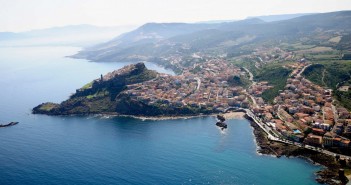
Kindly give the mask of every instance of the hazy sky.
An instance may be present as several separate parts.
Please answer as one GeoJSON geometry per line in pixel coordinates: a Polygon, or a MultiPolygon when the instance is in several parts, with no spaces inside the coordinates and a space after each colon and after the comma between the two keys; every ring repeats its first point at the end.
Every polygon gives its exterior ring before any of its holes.
{"type": "Polygon", "coordinates": [[[351,0],[171,0],[74,0],[0,0],[0,31],[22,31],[34,29],[77,24],[88,24],[104,26],[115,25],[137,25],[149,22],[193,22],[211,20],[220,20],[243,19],[250,16],[281,14],[298,13],[326,12],[342,10],[351,10],[351,0]]]}

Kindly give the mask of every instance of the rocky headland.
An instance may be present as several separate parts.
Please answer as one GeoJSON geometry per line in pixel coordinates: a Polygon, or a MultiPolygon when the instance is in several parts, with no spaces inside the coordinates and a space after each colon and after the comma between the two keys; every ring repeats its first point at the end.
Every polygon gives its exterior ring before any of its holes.
{"type": "Polygon", "coordinates": [[[127,88],[127,85],[140,83],[146,81],[151,80],[157,77],[158,73],[152,70],[148,70],[143,63],[138,63],[123,67],[123,68],[109,73],[96,79],[79,89],[67,100],[59,104],[49,102],[41,104],[31,110],[35,114],[60,115],[83,114],[99,114],[106,113],[117,114],[121,108],[128,105],[138,107],[140,108],[140,105],[133,105],[134,102],[125,102],[129,99],[120,93],[127,88]]]}
{"type": "Polygon", "coordinates": [[[138,89],[138,84],[148,81],[151,82],[163,74],[158,73],[155,71],[147,69],[143,63],[136,63],[124,67],[118,70],[109,73],[96,79],[79,89],[67,100],[59,104],[49,102],[41,104],[32,109],[32,113],[36,114],[59,115],[80,115],[97,114],[120,115],[126,115],[144,117],[165,117],[170,116],[174,117],[185,116],[194,116],[202,114],[200,113],[209,114],[215,112],[206,109],[192,108],[188,106],[179,105],[175,106],[170,104],[151,104],[132,96],[127,90],[131,90],[138,89]]]}

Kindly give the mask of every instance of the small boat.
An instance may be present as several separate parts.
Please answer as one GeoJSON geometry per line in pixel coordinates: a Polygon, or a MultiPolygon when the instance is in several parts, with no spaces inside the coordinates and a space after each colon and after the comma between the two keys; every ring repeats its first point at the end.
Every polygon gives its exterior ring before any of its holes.
{"type": "Polygon", "coordinates": [[[15,125],[19,123],[20,122],[9,122],[11,123],[4,124],[0,124],[0,127],[7,127],[15,125]]]}

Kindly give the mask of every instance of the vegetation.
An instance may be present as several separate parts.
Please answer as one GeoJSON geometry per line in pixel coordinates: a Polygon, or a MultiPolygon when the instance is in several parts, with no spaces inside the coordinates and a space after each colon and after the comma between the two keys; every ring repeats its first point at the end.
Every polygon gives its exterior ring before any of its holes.
{"type": "Polygon", "coordinates": [[[287,51],[296,51],[301,50],[310,49],[315,47],[315,45],[305,45],[300,42],[292,44],[287,43],[283,43],[280,45],[282,49],[286,50],[287,51]]]}
{"type": "Polygon", "coordinates": [[[246,88],[251,84],[251,80],[250,82],[249,77],[245,76],[230,76],[228,79],[228,83],[233,86],[241,86],[245,88],[246,88]]]}
{"type": "Polygon", "coordinates": [[[339,86],[351,79],[351,61],[344,61],[340,60],[338,61],[322,61],[316,62],[312,65],[307,68],[306,69],[303,74],[306,78],[319,85],[326,86],[332,89],[336,90],[338,85],[339,86]]]}
{"type": "Polygon", "coordinates": [[[345,92],[336,90],[334,93],[334,97],[338,100],[339,104],[348,109],[349,110],[351,110],[351,91],[349,91],[345,92]]]}
{"type": "Polygon", "coordinates": [[[44,103],[46,104],[41,104],[43,105],[39,108],[43,111],[49,111],[58,106],[56,105],[58,104],[52,103],[44,103]]]}
{"type": "Polygon", "coordinates": [[[45,103],[38,106],[33,109],[33,113],[54,114],[52,115],[60,114],[58,115],[73,114],[85,114],[94,113],[111,112],[115,112],[117,104],[115,99],[126,87],[126,85],[138,83],[145,81],[150,80],[156,77],[158,73],[154,72],[156,71],[148,70],[143,63],[139,63],[131,67],[129,73],[124,74],[115,76],[109,80],[99,81],[93,81],[84,86],[80,89],[67,100],[61,103],[62,104],[45,103]]]}
{"type": "Polygon", "coordinates": [[[82,89],[84,90],[92,87],[93,83],[94,82],[90,82],[88,83],[81,88],[82,89]]]}
{"type": "MultiPolygon", "coordinates": [[[[210,24],[176,24],[172,23],[168,24],[160,23],[147,24],[116,39],[81,52],[74,57],[81,57],[96,61],[124,61],[131,60],[138,61],[142,60],[151,61],[158,60],[166,61],[168,56],[191,56],[192,53],[201,52],[208,54],[220,55],[222,54],[230,57],[234,57],[252,53],[256,48],[263,47],[266,43],[270,46],[277,46],[289,51],[296,51],[309,50],[309,52],[331,51],[331,47],[342,51],[350,50],[351,44],[349,32],[351,28],[349,21],[351,17],[351,11],[343,11],[329,13],[309,15],[292,19],[267,23],[259,19],[249,19],[224,23],[210,24]],[[145,35],[145,38],[140,39],[140,34],[145,35]]],[[[165,62],[164,66],[168,67],[172,67],[169,62],[165,62]]]]}
{"type": "Polygon", "coordinates": [[[319,85],[327,87],[333,89],[334,96],[340,105],[350,110],[351,110],[351,92],[349,91],[344,92],[338,90],[339,87],[345,85],[349,85],[351,81],[351,61],[346,61],[341,60],[337,61],[320,61],[310,66],[305,70],[303,74],[306,78],[315,83],[319,85]]]}
{"type": "Polygon", "coordinates": [[[304,76],[311,81],[319,85],[324,86],[324,82],[322,80],[321,75],[325,69],[324,65],[320,64],[315,64],[308,67],[307,67],[303,73],[304,76]]]}
{"type": "Polygon", "coordinates": [[[255,80],[258,81],[267,81],[271,86],[272,84],[273,88],[267,90],[262,93],[262,98],[266,101],[272,103],[275,97],[279,94],[279,90],[280,90],[284,89],[288,77],[292,70],[278,65],[268,65],[263,68],[257,71],[256,72],[255,80]]]}
{"type": "Polygon", "coordinates": [[[191,73],[195,74],[201,71],[201,70],[200,66],[196,66],[194,69],[190,70],[191,73]]]}
{"type": "Polygon", "coordinates": [[[346,35],[342,36],[340,42],[337,44],[336,49],[343,51],[346,50],[351,50],[351,34],[346,35]]]}

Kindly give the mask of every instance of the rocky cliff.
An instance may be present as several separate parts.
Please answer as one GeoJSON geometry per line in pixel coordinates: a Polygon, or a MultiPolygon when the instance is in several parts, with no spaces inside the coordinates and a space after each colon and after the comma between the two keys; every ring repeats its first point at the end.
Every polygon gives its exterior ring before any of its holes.
{"type": "Polygon", "coordinates": [[[116,110],[121,110],[118,104],[129,104],[116,98],[128,85],[139,83],[153,79],[157,77],[157,72],[147,69],[143,63],[138,63],[123,67],[123,68],[109,73],[99,78],[92,81],[81,88],[76,90],[76,93],[72,95],[69,99],[59,104],[51,103],[50,102],[41,104],[34,108],[33,108],[32,112],[35,114],[62,115],[79,114],[87,114],[110,113],[120,113],[116,110]]]}

